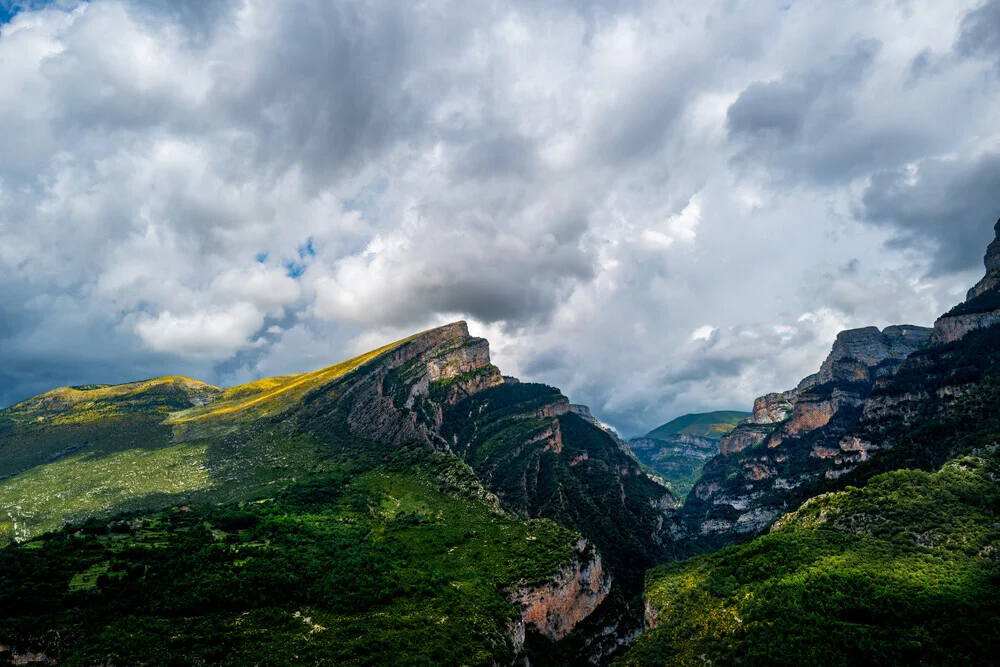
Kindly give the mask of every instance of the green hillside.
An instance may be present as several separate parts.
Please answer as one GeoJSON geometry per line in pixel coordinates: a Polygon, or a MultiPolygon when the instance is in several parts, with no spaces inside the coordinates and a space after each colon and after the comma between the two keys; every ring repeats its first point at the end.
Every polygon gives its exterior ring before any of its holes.
{"type": "Polygon", "coordinates": [[[656,627],[642,636],[619,665],[859,665],[958,665],[991,663],[1000,644],[1000,515],[1000,488],[996,483],[1000,467],[996,446],[956,459],[937,472],[900,470],[877,476],[866,487],[818,497],[781,520],[771,533],[742,545],[652,570],[647,577],[646,599],[654,614],[656,627]]]}
{"type": "Polygon", "coordinates": [[[286,420],[274,418],[295,411],[309,392],[336,390],[335,385],[407,341],[402,341],[317,372],[263,380],[224,390],[186,378],[170,377],[120,385],[56,389],[0,411],[0,544],[62,527],[62,523],[129,510],[156,509],[177,501],[241,499],[257,489],[330,468],[318,440],[286,420]]]}
{"type": "Polygon", "coordinates": [[[191,504],[149,514],[123,515],[111,521],[88,521],[0,551],[0,643],[44,652],[65,665],[122,664],[339,664],[479,665],[508,664],[515,658],[509,628],[519,612],[501,593],[507,586],[544,581],[573,558],[577,535],[549,521],[519,521],[476,496],[478,483],[468,469],[450,457],[413,449],[375,470],[359,474],[337,474],[291,485],[278,494],[239,504],[191,504]]]}
{"type": "Polygon", "coordinates": [[[684,415],[658,427],[646,434],[646,438],[663,438],[667,436],[681,434],[703,437],[715,440],[719,440],[733,429],[740,420],[751,416],[750,412],[730,411],[717,411],[713,412],[684,415]]]}
{"type": "Polygon", "coordinates": [[[643,571],[665,556],[663,527],[669,492],[647,476],[605,431],[569,412],[569,400],[550,386],[506,382],[490,361],[487,341],[469,336],[465,322],[430,330],[326,369],[223,389],[185,378],[169,377],[116,386],[94,385],[53,390],[0,412],[0,548],[0,645],[13,662],[35,653],[65,665],[120,664],[511,664],[519,654],[538,664],[558,664],[611,655],[621,648],[618,637],[638,630],[643,571]]]}

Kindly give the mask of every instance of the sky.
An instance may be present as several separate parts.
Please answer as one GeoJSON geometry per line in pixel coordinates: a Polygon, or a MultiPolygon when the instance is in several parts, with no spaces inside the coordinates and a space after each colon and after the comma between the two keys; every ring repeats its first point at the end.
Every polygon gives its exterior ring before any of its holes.
{"type": "Polygon", "coordinates": [[[493,358],[504,373],[553,385],[629,436],[689,411],[749,408],[755,395],[789,388],[817,369],[840,329],[905,323],[930,325],[981,276],[983,252],[1000,214],[1000,0],[572,0],[491,2],[343,0],[113,0],[0,2],[0,407],[57,386],[183,374],[226,387],[260,377],[323,367],[422,329],[460,319],[491,342],[493,358]]]}

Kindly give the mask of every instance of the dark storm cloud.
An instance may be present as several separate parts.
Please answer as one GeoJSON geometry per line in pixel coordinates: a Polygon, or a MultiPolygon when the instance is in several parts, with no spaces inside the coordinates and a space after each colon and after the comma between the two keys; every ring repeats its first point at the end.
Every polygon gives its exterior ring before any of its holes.
{"type": "Polygon", "coordinates": [[[962,55],[969,55],[984,56],[990,58],[1000,58],[1000,0],[987,0],[981,6],[967,14],[962,21],[960,35],[955,44],[956,51],[962,55]]]}
{"type": "Polygon", "coordinates": [[[745,165],[762,164],[783,178],[797,179],[806,177],[819,183],[827,183],[855,177],[887,161],[897,160],[916,149],[914,132],[891,126],[873,127],[864,122],[857,98],[879,55],[882,45],[877,39],[860,39],[815,67],[787,74],[777,81],[755,82],[745,89],[727,111],[726,125],[729,136],[738,149],[737,162],[745,165]]]}
{"type": "Polygon", "coordinates": [[[971,160],[930,160],[922,163],[916,173],[907,168],[880,172],[874,175],[863,196],[859,216],[871,223],[888,228],[897,234],[891,244],[896,246],[923,249],[929,244],[933,246],[934,270],[939,273],[980,267],[984,248],[993,236],[993,224],[1000,215],[1000,153],[988,153],[971,160]]]}

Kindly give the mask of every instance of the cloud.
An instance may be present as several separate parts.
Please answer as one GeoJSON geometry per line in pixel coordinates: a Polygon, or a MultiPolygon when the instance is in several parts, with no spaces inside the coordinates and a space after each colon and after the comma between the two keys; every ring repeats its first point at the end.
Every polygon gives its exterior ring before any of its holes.
{"type": "Polygon", "coordinates": [[[862,195],[859,215],[873,224],[883,226],[894,231],[890,245],[908,248],[929,244],[935,271],[946,272],[980,267],[985,246],[993,237],[991,225],[1000,215],[1000,152],[988,152],[977,155],[948,158],[932,158],[899,168],[876,173],[862,195]]]}
{"type": "Polygon", "coordinates": [[[655,0],[515,2],[489,8],[450,0],[423,3],[93,0],[27,5],[0,28],[0,390],[4,405],[53,386],[181,373],[223,384],[321,367],[425,327],[463,317],[490,340],[503,371],[556,385],[627,433],[639,433],[688,410],[746,407],[757,394],[794,385],[821,362],[838,328],[905,321],[927,325],[974,281],[996,212],[997,101],[994,2],[824,4],[819,2],[668,3],[655,0]]]}
{"type": "Polygon", "coordinates": [[[1000,58],[1000,3],[996,0],[987,0],[982,5],[966,14],[961,23],[961,32],[956,44],[956,51],[960,54],[967,56],[971,55],[992,58],[1000,58]]]}
{"type": "Polygon", "coordinates": [[[246,303],[238,303],[231,307],[210,312],[199,312],[186,315],[175,315],[168,311],[160,312],[155,318],[149,317],[140,319],[136,324],[136,331],[144,342],[153,350],[198,358],[215,359],[228,357],[241,348],[253,344],[249,339],[263,324],[265,315],[246,303]]]}

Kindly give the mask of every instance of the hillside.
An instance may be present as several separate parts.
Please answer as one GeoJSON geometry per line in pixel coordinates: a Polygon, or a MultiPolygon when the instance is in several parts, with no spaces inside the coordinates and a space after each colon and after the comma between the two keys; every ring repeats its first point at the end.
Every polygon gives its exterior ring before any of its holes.
{"type": "Polygon", "coordinates": [[[39,653],[63,664],[213,662],[244,664],[274,655],[341,664],[510,663],[519,653],[546,662],[611,656],[639,629],[641,615],[632,602],[641,591],[643,571],[667,554],[666,516],[675,501],[666,489],[648,478],[608,432],[568,410],[569,400],[550,387],[506,381],[489,359],[488,341],[471,337],[464,322],[430,330],[326,369],[223,389],[175,376],[124,385],[59,388],[0,412],[0,532],[9,546],[0,553],[0,647],[20,659],[39,653]]]}
{"type": "Polygon", "coordinates": [[[703,550],[767,530],[766,534],[723,550],[652,569],[646,579],[647,630],[619,665],[699,664],[948,665],[991,663],[1000,643],[1000,486],[1000,417],[1000,316],[984,306],[1000,291],[1000,223],[986,256],[987,276],[969,294],[966,303],[939,318],[933,330],[899,327],[844,332],[818,374],[805,379],[795,390],[759,398],[753,416],[729,435],[680,512],[689,545],[703,550]]]}
{"type": "Polygon", "coordinates": [[[652,570],[646,580],[648,630],[619,664],[626,665],[702,664],[809,665],[963,665],[992,663],[1000,640],[1000,531],[997,523],[1000,495],[996,481],[1000,468],[996,445],[953,460],[937,472],[901,470],[874,477],[866,486],[816,498],[780,520],[769,534],[748,543],[652,570]]]}
{"type": "Polygon", "coordinates": [[[715,440],[719,440],[730,432],[741,420],[751,416],[750,412],[730,411],[717,411],[705,413],[687,414],[674,419],[650,431],[644,437],[654,439],[664,439],[668,436],[682,434],[715,440]]]}
{"type": "Polygon", "coordinates": [[[663,436],[659,438],[633,438],[628,443],[628,447],[639,462],[652,474],[663,480],[674,496],[682,501],[701,477],[706,462],[719,453],[719,444],[718,440],[691,435],[678,434],[663,436]]]}
{"type": "Polygon", "coordinates": [[[635,457],[647,470],[662,480],[676,498],[683,500],[700,477],[705,463],[719,453],[719,440],[750,414],[736,411],[718,411],[708,413],[690,414],[679,417],[651,431],[646,436],[629,439],[628,446],[635,457]]]}

